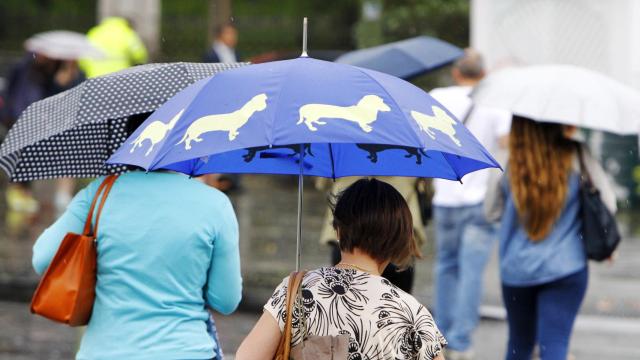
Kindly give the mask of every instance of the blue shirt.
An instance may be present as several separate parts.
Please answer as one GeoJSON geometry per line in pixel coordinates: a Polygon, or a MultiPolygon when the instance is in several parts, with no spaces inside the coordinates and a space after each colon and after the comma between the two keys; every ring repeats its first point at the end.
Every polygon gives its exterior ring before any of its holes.
{"type": "Polygon", "coordinates": [[[579,176],[575,173],[571,175],[564,207],[550,234],[543,240],[536,242],[531,242],[519,221],[513,198],[510,192],[508,181],[502,181],[502,190],[506,198],[506,202],[500,229],[500,266],[502,282],[506,285],[513,286],[532,286],[553,281],[582,270],[587,264],[586,255],[583,242],[580,234],[582,223],[580,215],[579,176]]]}
{"type": "MultiPolygon", "coordinates": [[[[92,316],[82,340],[77,359],[211,359],[214,355],[215,342],[207,333],[207,318],[206,305],[224,314],[232,313],[240,302],[242,285],[238,241],[238,227],[232,205],[224,194],[197,181],[180,174],[131,172],[120,176],[108,197],[100,220],[97,243],[98,269],[95,301],[92,316]]],[[[40,236],[33,248],[33,266],[39,274],[45,271],[65,234],[69,232],[81,232],[92,199],[103,178],[95,181],[78,193],[64,214],[40,236]]]]}

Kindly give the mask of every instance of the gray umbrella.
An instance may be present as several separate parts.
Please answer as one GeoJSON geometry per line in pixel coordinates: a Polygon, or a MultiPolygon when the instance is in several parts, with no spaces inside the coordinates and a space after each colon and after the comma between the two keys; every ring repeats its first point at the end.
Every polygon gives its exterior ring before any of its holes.
{"type": "Polygon", "coordinates": [[[104,165],[104,161],[127,139],[127,127],[131,128],[130,117],[151,112],[188,85],[218,72],[242,66],[245,63],[227,64],[195,63],[167,63],[142,65],[104,76],[90,79],[67,91],[34,103],[26,109],[12,128],[0,148],[0,166],[13,182],[62,177],[94,177],[124,171],[122,167],[104,165]]]}

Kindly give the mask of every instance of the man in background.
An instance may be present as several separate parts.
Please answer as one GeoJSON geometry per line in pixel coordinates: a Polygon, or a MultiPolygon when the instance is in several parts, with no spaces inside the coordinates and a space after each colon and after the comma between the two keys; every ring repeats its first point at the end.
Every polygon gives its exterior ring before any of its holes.
{"type": "Polygon", "coordinates": [[[234,63],[240,61],[236,48],[238,41],[238,32],[234,25],[230,23],[228,23],[217,26],[214,31],[214,40],[212,45],[208,52],[205,55],[203,61],[213,63],[234,63]]]}
{"type": "MultiPolygon", "coordinates": [[[[434,196],[433,200],[436,243],[435,282],[435,321],[449,342],[447,349],[447,360],[472,359],[471,336],[478,323],[480,302],[482,297],[483,273],[493,248],[495,233],[494,227],[485,220],[482,203],[485,197],[490,170],[485,170],[466,175],[461,183],[439,179],[434,180],[434,196]]],[[[510,126],[511,114],[502,110],[480,106],[475,106],[469,96],[474,87],[485,75],[483,60],[479,53],[471,49],[466,49],[464,55],[453,64],[452,74],[456,86],[434,89],[430,94],[456,116],[487,149],[491,154],[499,151],[501,147],[506,147],[510,126]]]]}
{"type": "Polygon", "coordinates": [[[122,70],[135,65],[146,63],[148,58],[148,54],[145,45],[135,31],[130,21],[121,17],[107,17],[101,21],[101,23],[88,31],[87,36],[90,42],[106,54],[105,59],[84,59],[79,63],[88,78],[91,78],[122,70]]]}
{"type": "MultiPolygon", "coordinates": [[[[234,25],[230,23],[226,23],[215,27],[214,32],[214,40],[212,45],[208,52],[203,56],[203,61],[209,63],[234,63],[240,61],[236,48],[238,41],[238,32],[234,25]]],[[[207,174],[201,178],[205,183],[218,189],[226,193],[236,190],[240,187],[241,177],[236,174],[207,174]]]]}

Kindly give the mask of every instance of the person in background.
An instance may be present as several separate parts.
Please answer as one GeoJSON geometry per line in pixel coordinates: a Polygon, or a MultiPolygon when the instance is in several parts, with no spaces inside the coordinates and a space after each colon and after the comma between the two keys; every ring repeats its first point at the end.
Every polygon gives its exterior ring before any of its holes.
{"type": "Polygon", "coordinates": [[[106,54],[105,58],[101,59],[82,59],[80,62],[81,69],[86,73],[87,77],[91,78],[122,70],[132,66],[146,63],[148,59],[148,54],[144,44],[133,28],[131,21],[121,17],[106,17],[99,24],[88,31],[87,36],[91,43],[106,54]]]}
{"type": "MultiPolygon", "coordinates": [[[[214,39],[212,46],[203,57],[203,62],[210,63],[232,63],[239,62],[240,58],[237,52],[236,48],[238,41],[238,32],[235,26],[230,22],[225,24],[216,26],[213,33],[214,39]]],[[[202,177],[203,181],[209,185],[227,193],[240,189],[241,176],[237,174],[207,174],[202,177]]]]}
{"type": "MultiPolygon", "coordinates": [[[[415,185],[416,179],[407,177],[378,177],[378,179],[388,183],[401,193],[407,202],[412,215],[412,220],[416,245],[419,249],[426,240],[425,228],[420,213],[420,208],[415,185]]],[[[331,252],[330,257],[331,265],[337,265],[341,260],[341,251],[338,241],[338,237],[332,223],[333,219],[333,214],[330,206],[326,211],[320,236],[320,244],[329,246],[331,252]]],[[[395,264],[389,264],[384,270],[382,276],[388,279],[391,283],[409,293],[413,290],[414,269],[412,265],[408,266],[403,269],[398,268],[395,264]]],[[[316,181],[316,189],[324,191],[330,191],[330,195],[340,193],[350,185],[357,181],[360,177],[346,177],[337,179],[334,181],[324,178],[318,178],[316,181]]]]}
{"type": "MultiPolygon", "coordinates": [[[[229,200],[223,193],[185,175],[171,172],[154,172],[132,171],[121,175],[116,181],[104,205],[97,234],[97,272],[96,295],[91,318],[82,339],[77,359],[141,359],[212,359],[218,346],[212,333],[207,307],[228,315],[236,309],[241,299],[242,283],[240,263],[238,226],[233,208],[229,200]]],[[[48,267],[66,233],[82,231],[93,197],[103,179],[99,178],[77,194],[63,215],[38,238],[33,248],[33,265],[37,273],[42,274],[48,267]]]]}
{"type": "Polygon", "coordinates": [[[487,217],[492,220],[500,220],[500,267],[503,301],[506,308],[509,328],[509,340],[505,359],[510,360],[530,360],[534,347],[538,343],[541,360],[566,360],[572,328],[586,291],[588,280],[587,258],[581,234],[580,195],[580,157],[606,207],[614,213],[616,209],[615,193],[602,168],[583,146],[572,140],[576,127],[538,122],[514,115],[509,143],[509,157],[507,171],[490,186],[485,205],[487,217]]]}
{"type": "MultiPolygon", "coordinates": [[[[4,96],[6,102],[2,118],[2,124],[6,129],[10,129],[26,108],[33,103],[66,90],[82,82],[85,78],[76,61],[53,59],[42,54],[28,52],[11,70],[8,77],[8,85],[4,96]]],[[[6,193],[6,197],[8,209],[6,223],[11,231],[18,231],[21,226],[30,224],[40,207],[38,201],[33,197],[31,184],[29,182],[9,184],[6,193]]]]}
{"type": "MultiPolygon", "coordinates": [[[[321,268],[307,272],[302,280],[301,291],[304,301],[297,301],[304,309],[294,308],[291,346],[301,343],[304,336],[349,336],[348,359],[387,359],[444,360],[442,351],[447,342],[438,329],[428,310],[413,297],[395,286],[380,275],[390,262],[402,265],[411,264],[412,258],[421,256],[413,238],[413,226],[412,215],[403,196],[389,184],[375,179],[360,179],[351,185],[337,197],[333,210],[333,225],[340,241],[341,261],[334,266],[321,268]],[[307,323],[305,332],[299,323],[307,323]]],[[[272,360],[283,332],[286,308],[285,304],[288,282],[286,277],[264,307],[264,312],[253,329],[240,346],[236,355],[236,360],[272,360]]]]}
{"type": "Polygon", "coordinates": [[[237,52],[236,48],[238,41],[238,32],[235,26],[229,22],[215,27],[214,32],[214,40],[212,45],[208,52],[205,55],[203,61],[213,63],[234,63],[240,61],[240,58],[237,52]]]}
{"type": "MultiPolygon", "coordinates": [[[[485,197],[490,171],[485,170],[466,175],[462,182],[434,179],[434,189],[433,206],[436,242],[435,281],[435,311],[436,320],[449,342],[446,355],[450,360],[473,358],[471,336],[478,323],[480,302],[482,297],[483,272],[490,257],[496,237],[493,225],[486,221],[483,211],[483,201],[485,197]]],[[[483,60],[479,53],[471,49],[466,49],[463,56],[454,63],[452,73],[456,86],[434,89],[430,93],[434,98],[452,112],[491,153],[495,153],[505,146],[509,132],[511,115],[503,110],[474,105],[469,96],[474,87],[485,75],[483,60]]]]}
{"type": "MultiPolygon", "coordinates": [[[[80,68],[89,79],[125,69],[135,65],[146,63],[148,59],[148,54],[145,45],[136,33],[132,26],[131,21],[121,17],[106,17],[99,24],[88,31],[87,36],[88,40],[106,55],[101,59],[81,59],[78,64],[80,68]]],[[[76,190],[76,181],[72,178],[61,178],[56,181],[56,190],[54,204],[58,215],[62,213],[71,200],[76,190]]]]}

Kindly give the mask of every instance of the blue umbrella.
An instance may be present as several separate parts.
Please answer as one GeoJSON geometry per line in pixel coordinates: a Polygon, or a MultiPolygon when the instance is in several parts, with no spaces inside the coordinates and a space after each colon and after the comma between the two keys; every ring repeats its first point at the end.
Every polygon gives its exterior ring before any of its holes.
{"type": "Polygon", "coordinates": [[[349,52],[339,57],[336,62],[344,63],[382,72],[404,79],[410,79],[449,64],[463,55],[463,50],[447,42],[427,36],[420,36],[412,38],[364,49],[349,52]]]}
{"type": "Polygon", "coordinates": [[[151,115],[110,159],[109,163],[134,165],[147,170],[168,169],[196,176],[208,173],[262,173],[299,175],[298,246],[297,268],[299,264],[301,229],[302,175],[329,177],[380,175],[431,177],[459,180],[469,172],[499,165],[477,140],[451,113],[422,90],[398,78],[366,69],[308,58],[304,54],[298,59],[259,64],[225,72],[197,82],[176,95],[151,115]]]}

